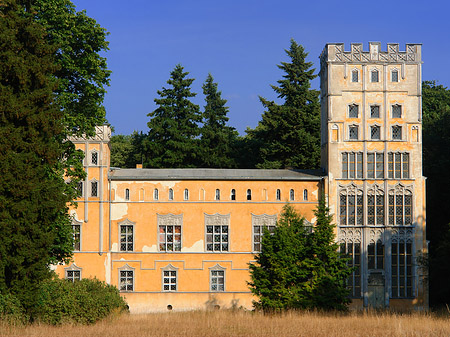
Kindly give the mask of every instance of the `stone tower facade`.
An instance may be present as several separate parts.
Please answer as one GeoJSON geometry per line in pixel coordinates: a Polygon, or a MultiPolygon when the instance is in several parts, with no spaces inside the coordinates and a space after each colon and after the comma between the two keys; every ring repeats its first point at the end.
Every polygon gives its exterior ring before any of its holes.
{"type": "Polygon", "coordinates": [[[337,225],[337,237],[343,250],[348,254],[355,269],[349,282],[354,307],[426,308],[428,304],[427,291],[422,268],[418,262],[421,255],[427,252],[427,243],[425,235],[425,178],[422,174],[422,157],[421,44],[407,44],[405,51],[400,51],[398,44],[387,44],[387,51],[381,51],[381,44],[372,42],[366,52],[360,43],[351,44],[350,51],[346,51],[343,44],[327,44],[320,57],[321,99],[321,127],[322,165],[328,176],[324,187],[329,199],[329,204],[337,225]]]}

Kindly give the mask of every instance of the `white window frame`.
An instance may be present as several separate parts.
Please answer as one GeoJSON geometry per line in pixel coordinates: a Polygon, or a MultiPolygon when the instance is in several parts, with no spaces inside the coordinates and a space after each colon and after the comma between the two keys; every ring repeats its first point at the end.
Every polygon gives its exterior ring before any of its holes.
{"type": "Polygon", "coordinates": [[[225,252],[230,252],[230,214],[223,215],[218,213],[212,214],[208,214],[204,213],[205,223],[205,252],[216,252],[220,253],[225,252]]]}
{"type": "Polygon", "coordinates": [[[281,191],[282,190],[278,189],[276,191],[276,199],[277,201],[281,201],[281,191]]]}
{"type": "Polygon", "coordinates": [[[383,152],[368,152],[367,155],[366,174],[366,178],[371,179],[383,179],[385,175],[384,172],[384,165],[385,161],[384,154],[383,152]],[[369,162],[373,162],[373,170],[370,170],[374,173],[373,174],[369,174],[369,162]],[[374,161],[369,161],[369,157],[370,157],[373,156],[373,160],[374,161]],[[380,162],[380,158],[382,159],[381,164],[382,165],[378,165],[380,162]]]}
{"type": "Polygon", "coordinates": [[[162,268],[161,269],[161,277],[162,291],[165,292],[174,292],[178,291],[178,268],[174,267],[172,264],[168,264],[168,265],[162,268]]]}
{"type": "Polygon", "coordinates": [[[82,247],[81,245],[82,229],[82,222],[75,219],[72,220],[73,239],[73,244],[74,242],[73,249],[75,251],[81,251],[82,247]],[[78,236],[79,236],[78,241],[78,249],[76,249],[76,237],[75,226],[77,226],[79,227],[79,231],[78,236]]]}
{"type": "Polygon", "coordinates": [[[118,287],[120,292],[134,292],[135,286],[135,275],[134,270],[136,269],[131,267],[127,264],[124,265],[124,266],[118,269],[118,287]],[[129,283],[131,281],[131,287],[129,283]],[[124,273],[126,274],[122,274],[122,272],[124,273]]]}
{"type": "Polygon", "coordinates": [[[99,197],[99,181],[94,178],[94,179],[91,180],[89,185],[90,189],[90,197],[99,197]],[[95,196],[93,192],[94,192],[93,184],[96,184],[95,192],[96,190],[95,196]]]}
{"type": "Polygon", "coordinates": [[[154,189],[153,198],[156,202],[157,201],[159,200],[159,192],[158,188],[156,188],[154,189]]]}
{"type": "Polygon", "coordinates": [[[364,163],[363,152],[341,152],[342,167],[341,171],[343,179],[362,179],[364,175],[363,174],[364,163]],[[352,164],[350,163],[354,163],[354,169],[352,170],[352,164]],[[352,157],[355,158],[353,162],[351,161],[352,157]],[[352,176],[351,172],[355,172],[352,176]],[[346,172],[346,177],[345,175],[346,172]]]}
{"type": "Polygon", "coordinates": [[[351,226],[351,227],[364,225],[364,194],[361,186],[357,186],[351,183],[348,187],[340,187],[338,198],[339,202],[339,225],[342,226],[351,226]],[[343,205],[342,200],[343,195],[345,198],[345,205],[343,205]],[[353,204],[350,203],[350,197],[354,198],[353,199],[353,204]],[[359,198],[361,198],[361,202],[357,202],[359,198]],[[354,211],[353,213],[351,212],[352,206],[354,211]]]}
{"type": "Polygon", "coordinates": [[[397,68],[395,68],[391,70],[391,82],[396,83],[400,82],[399,81],[399,72],[397,68]],[[394,73],[396,73],[397,79],[398,80],[394,81],[394,73]]]}
{"type": "Polygon", "coordinates": [[[267,228],[272,234],[275,229],[277,221],[277,214],[270,215],[265,213],[260,215],[256,215],[252,213],[252,251],[256,253],[262,251],[257,248],[261,246],[262,239],[264,232],[264,228],[267,228]]]}
{"type": "Polygon", "coordinates": [[[129,201],[130,199],[130,192],[129,188],[126,188],[124,194],[125,194],[124,197],[125,195],[125,200],[129,201]]]}
{"type": "Polygon", "coordinates": [[[303,199],[304,201],[308,201],[308,191],[309,190],[305,189],[303,191],[303,199]]]}
{"type": "Polygon", "coordinates": [[[74,262],[70,267],[64,269],[65,271],[65,279],[72,282],[79,281],[82,279],[82,268],[78,267],[74,262]],[[77,274],[77,276],[74,275],[77,274]]]}
{"type": "Polygon", "coordinates": [[[100,158],[98,149],[94,149],[90,151],[90,156],[89,161],[90,159],[90,164],[93,166],[97,166],[101,165],[99,163],[100,158]],[[96,155],[96,161],[93,160],[94,155],[96,155]]]}
{"type": "Polygon", "coordinates": [[[370,125],[369,129],[370,133],[370,140],[381,140],[381,126],[377,124],[372,124],[374,125],[370,125]],[[373,133],[374,129],[377,129],[378,131],[378,138],[374,137],[373,133]]]}
{"type": "Polygon", "coordinates": [[[184,199],[185,201],[189,200],[189,191],[186,187],[184,190],[184,199]]]}
{"type": "Polygon", "coordinates": [[[390,189],[388,192],[388,200],[387,209],[388,225],[397,227],[400,226],[412,226],[414,218],[414,195],[411,187],[405,187],[401,184],[399,184],[394,188],[390,189]],[[406,197],[409,197],[410,202],[409,206],[406,202],[406,197]],[[398,197],[402,198],[401,199],[401,203],[398,202],[398,197]],[[397,214],[399,210],[402,214],[397,214]],[[407,222],[408,217],[409,221],[407,222]]]}
{"type": "Polygon", "coordinates": [[[77,189],[79,193],[79,194],[78,198],[82,198],[84,197],[85,189],[85,182],[82,180],[81,180],[78,182],[77,189]]]}
{"type": "Polygon", "coordinates": [[[157,227],[158,247],[158,251],[163,252],[181,252],[182,247],[183,229],[183,214],[176,215],[171,213],[167,214],[157,214],[157,227]],[[179,233],[176,232],[178,226],[179,228],[179,233]],[[165,232],[160,232],[162,228],[165,232]],[[169,249],[169,245],[171,245],[171,249],[169,249]]]}
{"type": "Polygon", "coordinates": [[[379,83],[380,81],[380,71],[376,68],[372,69],[371,68],[370,75],[370,82],[373,83],[379,83]],[[376,72],[376,81],[374,81],[374,75],[376,72]]]}
{"type": "Polygon", "coordinates": [[[119,247],[118,247],[120,252],[134,252],[135,250],[135,225],[136,223],[129,220],[130,219],[125,219],[125,220],[118,223],[118,241],[119,247]],[[123,242],[122,239],[122,227],[126,227],[127,231],[124,235],[125,240],[123,242]],[[131,234],[127,232],[130,227],[132,230],[131,236],[131,240],[129,239],[131,234]],[[126,248],[122,249],[122,248],[122,244],[124,244],[126,248]],[[131,243],[132,247],[131,251],[129,248],[131,243]]]}
{"type": "Polygon", "coordinates": [[[391,255],[390,253],[391,261],[391,298],[414,298],[414,254],[414,245],[412,231],[407,230],[403,235],[394,230],[393,233],[391,243],[391,255]],[[402,293],[400,285],[400,281],[403,276],[404,287],[404,292],[402,293]],[[400,253],[400,244],[403,244],[404,249],[402,254],[400,253]],[[410,286],[408,286],[408,278],[410,278],[410,286]],[[403,266],[403,275],[400,272],[403,266]],[[410,268],[410,272],[408,275],[408,266],[410,268]],[[398,263],[403,259],[402,264],[398,263]],[[409,256],[410,261],[408,264],[408,257],[409,256]],[[397,272],[392,273],[393,269],[397,272]]]}
{"type": "Polygon", "coordinates": [[[226,268],[223,267],[218,264],[217,263],[214,267],[210,267],[210,292],[225,292],[226,290],[226,268]],[[224,282],[220,283],[220,279],[224,280],[222,281],[224,282]],[[220,273],[219,275],[215,275],[216,273],[220,273]],[[216,280],[216,282],[213,281],[216,280]]]}

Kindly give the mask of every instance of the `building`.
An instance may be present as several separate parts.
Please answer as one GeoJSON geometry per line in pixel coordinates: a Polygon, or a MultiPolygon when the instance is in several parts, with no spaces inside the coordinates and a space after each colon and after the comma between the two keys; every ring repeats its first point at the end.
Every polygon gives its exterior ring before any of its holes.
{"type": "Polygon", "coordinates": [[[398,45],[388,44],[388,52],[381,52],[379,43],[370,43],[370,52],[363,52],[361,44],[352,44],[350,52],[345,52],[343,44],[327,44],[321,56],[322,156],[323,172],[284,170],[162,169],[126,169],[110,168],[109,146],[110,130],[107,126],[98,127],[94,139],[73,138],[76,147],[85,151],[86,180],[80,185],[82,194],[77,207],[72,209],[74,234],[76,239],[74,261],[69,265],[57,266],[57,274],[71,280],[94,277],[117,286],[126,298],[133,312],[240,307],[251,308],[253,298],[247,286],[249,278],[248,265],[260,249],[260,242],[263,226],[273,229],[284,204],[289,201],[312,225],[315,221],[313,212],[322,193],[326,194],[337,225],[337,236],[343,250],[351,256],[355,271],[349,281],[354,307],[427,308],[427,290],[416,258],[426,251],[425,230],[425,180],[422,176],[421,149],[421,45],[406,45],[406,52],[399,52],[398,45]]]}

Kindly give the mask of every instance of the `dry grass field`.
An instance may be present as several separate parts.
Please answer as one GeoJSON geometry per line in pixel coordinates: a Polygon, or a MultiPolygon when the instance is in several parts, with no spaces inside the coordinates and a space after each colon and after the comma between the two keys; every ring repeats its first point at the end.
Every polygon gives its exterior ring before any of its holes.
{"type": "Polygon", "coordinates": [[[112,319],[108,319],[91,326],[85,326],[65,325],[57,327],[36,324],[28,327],[15,327],[0,325],[0,336],[35,336],[44,337],[65,336],[69,337],[112,336],[116,337],[137,336],[242,336],[312,336],[316,337],[373,336],[407,337],[412,336],[450,336],[450,317],[441,317],[425,314],[398,314],[378,313],[360,314],[352,313],[344,315],[336,314],[301,313],[290,313],[282,315],[266,315],[248,312],[212,311],[210,312],[173,312],[157,314],[135,315],[124,315],[112,319]]]}

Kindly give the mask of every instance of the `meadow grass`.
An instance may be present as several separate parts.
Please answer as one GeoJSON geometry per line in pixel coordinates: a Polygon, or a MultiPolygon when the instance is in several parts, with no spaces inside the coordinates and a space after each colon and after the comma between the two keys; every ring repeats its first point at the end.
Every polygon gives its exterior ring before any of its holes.
{"type": "Polygon", "coordinates": [[[293,312],[277,315],[270,315],[241,311],[195,311],[193,312],[175,312],[148,314],[125,314],[117,317],[106,319],[91,326],[73,325],[50,326],[39,324],[35,324],[28,326],[12,326],[5,324],[0,324],[0,336],[37,336],[42,337],[65,336],[71,337],[110,336],[118,337],[133,336],[266,336],[312,336],[316,337],[373,336],[407,337],[412,336],[450,336],[450,316],[420,313],[400,314],[381,312],[338,314],[338,313],[293,312]]]}

